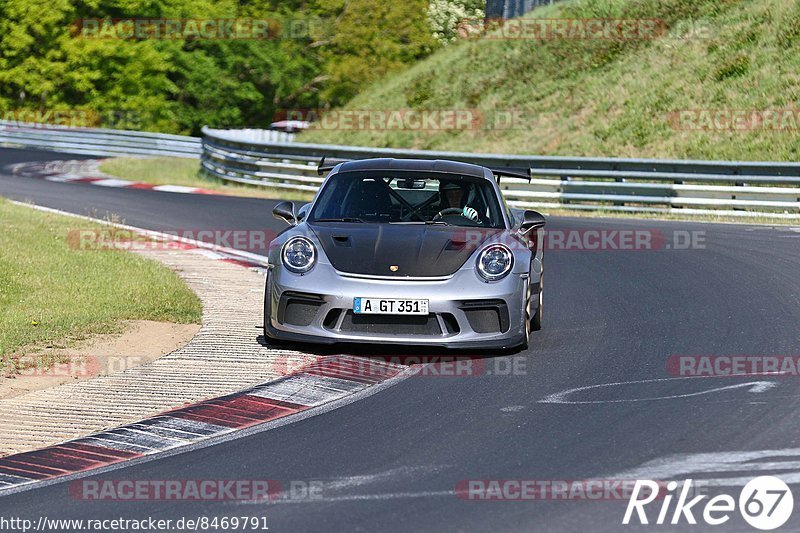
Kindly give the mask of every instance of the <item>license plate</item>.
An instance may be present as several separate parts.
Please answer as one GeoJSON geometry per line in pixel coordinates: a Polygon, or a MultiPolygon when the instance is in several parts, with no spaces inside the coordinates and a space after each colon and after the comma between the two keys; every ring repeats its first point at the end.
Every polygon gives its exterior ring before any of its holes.
{"type": "Polygon", "coordinates": [[[429,300],[415,299],[388,299],[366,298],[354,298],[354,303],[353,310],[355,314],[372,314],[395,315],[429,315],[429,300]]]}

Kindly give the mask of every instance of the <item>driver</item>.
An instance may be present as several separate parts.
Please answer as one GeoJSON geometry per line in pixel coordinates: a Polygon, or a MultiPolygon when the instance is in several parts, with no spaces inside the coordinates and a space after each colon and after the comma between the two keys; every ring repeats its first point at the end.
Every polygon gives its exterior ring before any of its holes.
{"type": "Polygon", "coordinates": [[[440,216],[447,210],[461,210],[461,215],[473,221],[478,221],[479,217],[477,210],[471,207],[466,205],[467,192],[465,187],[453,181],[444,181],[439,183],[440,211],[440,216]]]}

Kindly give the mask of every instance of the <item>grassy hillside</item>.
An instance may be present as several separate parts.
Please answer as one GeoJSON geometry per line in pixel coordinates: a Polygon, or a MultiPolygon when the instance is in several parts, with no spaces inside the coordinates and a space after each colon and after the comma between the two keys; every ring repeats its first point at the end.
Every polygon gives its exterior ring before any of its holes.
{"type": "Polygon", "coordinates": [[[762,128],[687,130],[674,117],[682,110],[796,110],[800,109],[800,2],[785,0],[571,0],[532,11],[530,18],[649,18],[662,20],[671,31],[655,39],[637,40],[465,40],[450,46],[404,72],[371,87],[347,105],[352,109],[477,109],[489,118],[510,109],[519,114],[518,124],[511,128],[446,131],[418,131],[391,129],[382,131],[324,130],[305,132],[300,141],[363,145],[492,152],[602,156],[798,160],[800,155],[800,125],[790,122],[778,131],[762,128]]]}

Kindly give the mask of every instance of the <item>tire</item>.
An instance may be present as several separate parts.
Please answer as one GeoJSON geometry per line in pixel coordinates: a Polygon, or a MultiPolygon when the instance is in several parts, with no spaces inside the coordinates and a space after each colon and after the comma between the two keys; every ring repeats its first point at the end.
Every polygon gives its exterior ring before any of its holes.
{"type": "Polygon", "coordinates": [[[529,346],[530,334],[530,322],[526,319],[525,334],[523,339],[518,346],[520,351],[524,351],[528,350],[529,346]]]}
{"type": "Polygon", "coordinates": [[[536,313],[533,316],[531,320],[531,331],[540,331],[542,328],[542,318],[543,296],[543,274],[540,278],[539,289],[538,293],[539,303],[536,313]]]}
{"type": "Polygon", "coordinates": [[[527,350],[529,346],[531,330],[531,316],[530,311],[531,307],[531,302],[530,287],[525,296],[525,306],[523,319],[523,323],[524,335],[522,340],[518,346],[520,350],[527,350]]]}
{"type": "Polygon", "coordinates": [[[269,342],[271,339],[268,329],[271,313],[271,300],[269,292],[269,271],[266,277],[265,287],[264,308],[263,331],[265,343],[269,342]]]}

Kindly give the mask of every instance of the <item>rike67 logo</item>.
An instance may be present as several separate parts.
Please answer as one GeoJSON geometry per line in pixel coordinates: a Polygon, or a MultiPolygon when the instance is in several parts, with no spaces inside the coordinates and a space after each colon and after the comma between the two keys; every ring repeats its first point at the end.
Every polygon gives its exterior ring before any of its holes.
{"type": "Polygon", "coordinates": [[[695,513],[709,526],[718,526],[727,523],[737,509],[745,521],[751,526],[760,530],[773,530],[785,524],[791,516],[794,504],[792,492],[782,480],[772,476],[762,476],[749,481],[744,487],[738,497],[738,502],[732,495],[720,494],[712,497],[702,494],[689,499],[693,491],[691,479],[684,481],[682,485],[674,481],[667,483],[665,495],[662,487],[656,481],[638,480],[633,489],[623,520],[623,525],[638,524],[647,525],[651,523],[677,525],[683,523],[694,525],[698,523],[695,513]],[[652,514],[648,517],[645,507],[659,499],[661,504],[656,520],[652,522],[652,514]]]}

